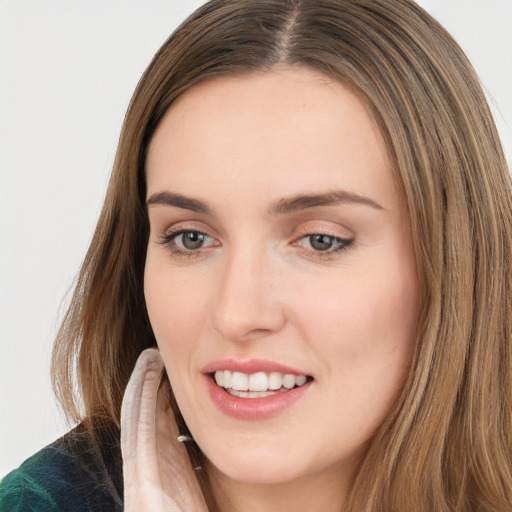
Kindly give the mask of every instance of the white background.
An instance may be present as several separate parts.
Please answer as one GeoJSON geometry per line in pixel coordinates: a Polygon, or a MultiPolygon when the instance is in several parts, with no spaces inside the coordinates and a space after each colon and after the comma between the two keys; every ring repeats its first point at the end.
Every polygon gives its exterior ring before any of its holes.
{"type": "MultiPolygon", "coordinates": [[[[55,404],[49,380],[49,361],[52,343],[72,284],[91,237],[102,202],[125,110],[139,77],[155,52],[180,21],[203,1],[199,0],[134,1],[92,0],[0,0],[0,401],[0,478],[30,455],[66,431],[67,427],[55,404]]],[[[469,55],[482,79],[494,108],[508,156],[512,160],[512,0],[425,0],[420,2],[449,29],[469,55]]]]}

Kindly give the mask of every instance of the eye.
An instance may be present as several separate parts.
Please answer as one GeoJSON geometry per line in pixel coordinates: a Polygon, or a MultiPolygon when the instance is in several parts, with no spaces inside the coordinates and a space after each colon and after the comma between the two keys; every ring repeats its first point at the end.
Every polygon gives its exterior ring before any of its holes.
{"type": "Polygon", "coordinates": [[[317,234],[309,234],[303,237],[299,240],[299,244],[306,249],[309,249],[310,251],[319,255],[325,254],[329,255],[348,248],[353,243],[354,239],[347,239],[325,234],[315,233],[317,234]]]}
{"type": "Polygon", "coordinates": [[[174,238],[176,244],[181,245],[184,249],[189,250],[196,250],[201,248],[210,237],[203,233],[195,231],[185,231],[177,234],[174,238]]]}
{"type": "Polygon", "coordinates": [[[317,251],[327,251],[331,249],[335,244],[335,238],[327,235],[319,234],[309,235],[309,243],[312,248],[317,251]]]}
{"type": "Polygon", "coordinates": [[[161,235],[160,243],[168,248],[172,254],[184,255],[193,253],[197,254],[201,252],[201,250],[217,244],[216,240],[201,231],[191,230],[177,230],[161,235]]]}

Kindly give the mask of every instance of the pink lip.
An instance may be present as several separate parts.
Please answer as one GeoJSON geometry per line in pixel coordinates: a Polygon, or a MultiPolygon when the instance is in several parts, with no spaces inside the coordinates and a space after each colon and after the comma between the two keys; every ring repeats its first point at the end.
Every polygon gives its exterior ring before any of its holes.
{"type": "Polygon", "coordinates": [[[307,375],[301,371],[273,362],[262,360],[239,361],[229,360],[212,362],[203,368],[206,385],[211,399],[221,412],[233,418],[243,420],[261,420],[273,417],[281,413],[293,405],[305,395],[312,385],[313,381],[308,382],[302,386],[262,398],[245,398],[233,396],[215,383],[211,374],[218,370],[238,371],[249,374],[263,371],[269,373],[274,371],[286,374],[307,375]]]}
{"type": "Polygon", "coordinates": [[[260,372],[264,372],[268,373],[273,372],[279,372],[285,374],[304,375],[308,375],[308,374],[299,370],[271,361],[260,359],[253,359],[245,361],[239,361],[231,359],[226,359],[224,360],[219,360],[208,364],[203,368],[202,373],[206,374],[210,374],[220,370],[225,370],[236,371],[249,374],[260,372]]]}

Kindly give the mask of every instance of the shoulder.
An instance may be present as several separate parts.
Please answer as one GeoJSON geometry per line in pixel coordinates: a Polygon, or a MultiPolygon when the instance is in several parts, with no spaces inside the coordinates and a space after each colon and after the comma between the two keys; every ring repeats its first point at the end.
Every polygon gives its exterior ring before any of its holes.
{"type": "MultiPolygon", "coordinates": [[[[0,512],[30,512],[34,511],[57,512],[71,511],[76,512],[109,511],[116,512],[122,510],[121,492],[114,483],[116,476],[112,477],[103,460],[99,457],[86,431],[80,426],[29,458],[18,468],[6,476],[0,484],[0,512]]],[[[109,459],[116,455],[115,448],[109,447],[109,459]]],[[[116,466],[119,471],[121,466],[106,461],[108,466],[116,466]]]]}

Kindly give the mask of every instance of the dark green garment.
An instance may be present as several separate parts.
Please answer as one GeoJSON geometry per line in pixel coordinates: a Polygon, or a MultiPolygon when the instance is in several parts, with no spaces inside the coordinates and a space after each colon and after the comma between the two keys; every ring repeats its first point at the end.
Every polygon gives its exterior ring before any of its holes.
{"type": "Polygon", "coordinates": [[[94,512],[98,511],[115,512],[122,512],[122,478],[121,459],[118,442],[111,437],[107,445],[102,447],[100,457],[85,429],[80,426],[28,459],[18,468],[6,476],[0,484],[0,512],[94,512]]]}

